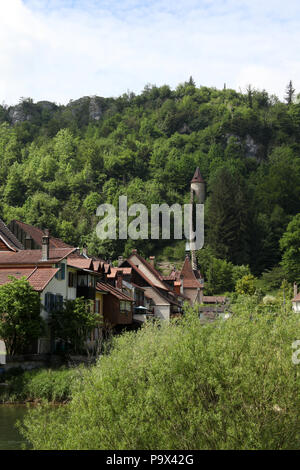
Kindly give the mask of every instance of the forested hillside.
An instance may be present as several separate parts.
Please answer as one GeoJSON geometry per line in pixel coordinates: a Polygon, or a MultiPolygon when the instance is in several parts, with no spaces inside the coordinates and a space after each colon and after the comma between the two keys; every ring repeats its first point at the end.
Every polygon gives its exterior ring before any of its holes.
{"type": "MultiPolygon", "coordinates": [[[[206,224],[206,249],[212,256],[229,261],[236,265],[248,265],[256,276],[282,262],[290,281],[299,277],[300,247],[300,196],[300,103],[288,98],[284,103],[264,91],[250,89],[244,94],[229,89],[219,90],[203,87],[197,88],[192,78],[172,91],[169,86],[147,86],[139,96],[129,92],[118,98],[86,97],[63,106],[47,102],[33,103],[31,99],[22,99],[16,107],[0,106],[0,216],[7,222],[15,218],[42,227],[48,227],[52,233],[77,246],[86,243],[92,254],[108,254],[113,258],[122,253],[126,254],[134,246],[132,241],[110,241],[105,243],[98,240],[93,231],[97,222],[95,212],[99,203],[110,202],[117,206],[119,195],[127,195],[129,204],[140,201],[148,206],[153,203],[189,203],[189,184],[197,165],[207,183],[206,224]]],[[[141,240],[133,243],[145,256],[165,248],[167,243],[141,240]]]]}

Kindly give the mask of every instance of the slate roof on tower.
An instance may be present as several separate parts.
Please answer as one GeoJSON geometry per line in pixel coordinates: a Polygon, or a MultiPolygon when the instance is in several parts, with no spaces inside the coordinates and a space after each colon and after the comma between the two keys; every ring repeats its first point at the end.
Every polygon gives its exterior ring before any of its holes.
{"type": "Polygon", "coordinates": [[[203,286],[196,277],[192,268],[192,266],[190,260],[188,256],[186,256],[182,269],[180,274],[183,276],[183,288],[202,288],[203,286]]]}
{"type": "Polygon", "coordinates": [[[199,167],[197,167],[194,175],[192,181],[191,179],[191,183],[197,182],[204,183],[204,180],[200,172],[199,167]]]}

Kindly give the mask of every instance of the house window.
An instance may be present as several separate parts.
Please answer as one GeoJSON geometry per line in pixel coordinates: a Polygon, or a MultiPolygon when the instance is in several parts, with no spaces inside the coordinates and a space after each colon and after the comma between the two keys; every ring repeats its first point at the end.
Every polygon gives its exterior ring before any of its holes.
{"type": "Polygon", "coordinates": [[[100,300],[96,300],[95,303],[95,312],[96,314],[100,314],[100,300]]]}
{"type": "Polygon", "coordinates": [[[68,279],[68,285],[71,289],[72,288],[76,287],[76,274],[72,272],[69,272],[68,279]]]}
{"type": "Polygon", "coordinates": [[[63,296],[59,294],[53,294],[48,292],[45,296],[45,310],[50,313],[56,311],[61,311],[63,307],[63,296]]]}
{"type": "Polygon", "coordinates": [[[88,287],[88,275],[84,274],[79,274],[78,277],[78,286],[81,287],[88,287]]]}
{"type": "Polygon", "coordinates": [[[126,314],[131,311],[131,302],[120,301],[120,309],[121,313],[125,313],[126,314]]]}
{"type": "Polygon", "coordinates": [[[55,276],[57,280],[64,280],[65,278],[65,264],[63,263],[61,264],[55,264],[56,268],[60,268],[60,269],[56,274],[55,276]]]}

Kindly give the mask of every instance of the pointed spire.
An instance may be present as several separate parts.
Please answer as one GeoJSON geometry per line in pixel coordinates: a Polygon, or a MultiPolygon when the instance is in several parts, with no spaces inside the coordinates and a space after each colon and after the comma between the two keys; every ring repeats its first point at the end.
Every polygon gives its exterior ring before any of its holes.
{"type": "Polygon", "coordinates": [[[192,181],[191,179],[191,183],[204,183],[204,180],[200,172],[199,167],[197,167],[194,175],[192,181]]]}

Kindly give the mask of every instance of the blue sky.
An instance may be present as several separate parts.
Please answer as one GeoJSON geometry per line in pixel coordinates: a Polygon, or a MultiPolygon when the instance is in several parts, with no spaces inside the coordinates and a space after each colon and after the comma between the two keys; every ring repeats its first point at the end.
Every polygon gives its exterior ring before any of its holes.
{"type": "Polygon", "coordinates": [[[159,85],[168,84],[173,88],[192,75],[197,85],[214,86],[221,89],[226,82],[227,87],[244,90],[248,84],[260,89],[264,88],[282,98],[288,81],[292,79],[296,89],[300,94],[300,62],[299,58],[300,20],[300,2],[295,0],[180,0],[29,0],[0,0],[0,102],[17,103],[20,97],[31,97],[36,101],[44,99],[62,103],[88,95],[117,96],[129,90],[138,93],[149,83],[159,85]]]}

